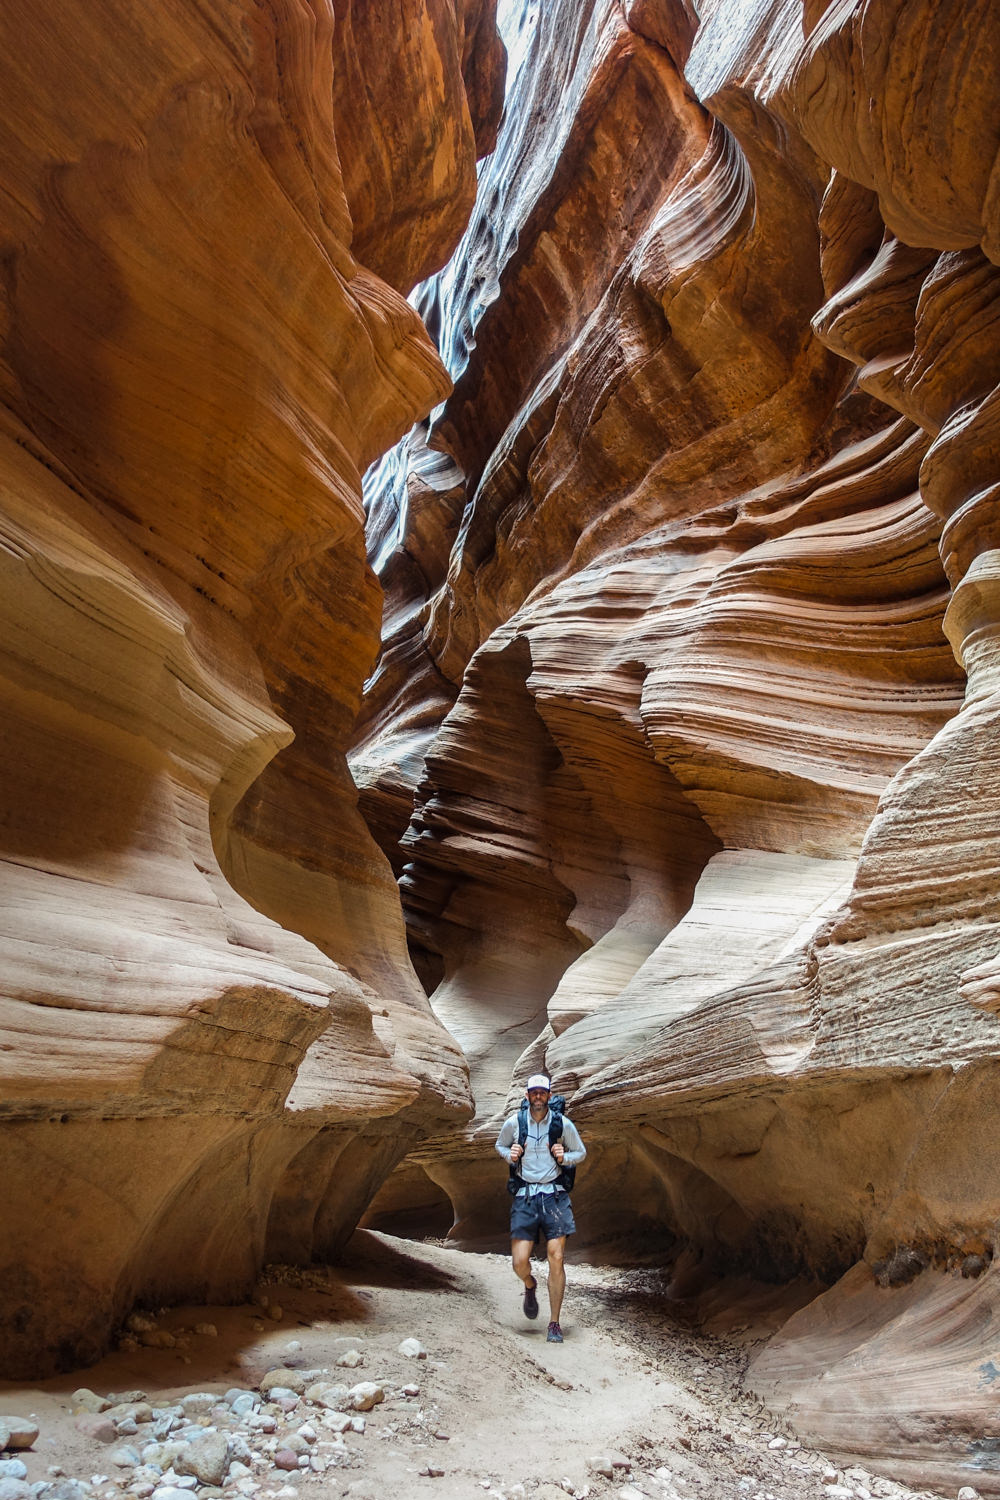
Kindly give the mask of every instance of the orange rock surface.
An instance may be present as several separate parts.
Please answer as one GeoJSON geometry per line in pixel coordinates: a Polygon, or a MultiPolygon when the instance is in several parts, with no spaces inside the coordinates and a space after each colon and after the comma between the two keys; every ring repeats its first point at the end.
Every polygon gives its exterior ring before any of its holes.
{"type": "Polygon", "coordinates": [[[0,1365],[13,1374],[88,1359],[134,1300],[240,1293],[264,1260],[332,1255],[357,1221],[438,1229],[445,1213],[463,1243],[503,1244],[506,1201],[491,1139],[530,1070],[551,1069],[592,1149],[576,1193],[581,1244],[593,1254],[680,1247],[700,1271],[819,1277],[830,1286],[754,1364],[754,1385],[820,1443],[903,1473],[1000,1494],[1000,1478],[968,1434],[988,1414],[978,1382],[993,1324],[1000,979],[997,747],[1000,699],[998,49],[997,4],[891,0],[563,0],[499,7],[509,78],[490,0],[284,0],[158,7],[14,1],[0,17],[0,187],[4,201],[0,426],[4,731],[0,1141],[6,1162],[0,1365]]]}
{"type": "Polygon", "coordinates": [[[6,6],[0,21],[0,190],[4,204],[0,547],[3,624],[3,989],[0,1001],[0,1140],[4,1161],[4,1232],[0,1240],[0,1368],[12,1375],[93,1358],[134,1300],[243,1293],[265,1258],[308,1259],[340,1244],[382,1178],[415,1138],[469,1113],[465,1060],[432,1014],[409,966],[392,874],[361,821],[343,753],[378,638],[380,593],[366,564],[360,477],[363,469],[449,388],[436,351],[399,290],[448,258],[474,193],[476,141],[488,146],[504,62],[489,3],[398,5],[391,13],[316,0],[143,7],[74,1],[6,6]],[[405,77],[371,68],[361,110],[357,29],[375,59],[411,47],[405,77]]]}
{"type": "MultiPolygon", "coordinates": [[[[460,1241],[501,1245],[505,1226],[491,1139],[531,1070],[550,1069],[593,1149],[576,1189],[582,1242],[607,1252],[641,1241],[693,1248],[703,1270],[855,1278],[816,1310],[816,1327],[835,1328],[887,1266],[928,1267],[916,1298],[941,1309],[941,1359],[859,1421],[907,1340],[893,1280],[876,1289],[881,1345],[863,1395],[844,1364],[842,1400],[824,1398],[816,1331],[793,1375],[780,1375],[781,1352],[754,1378],[821,1442],[890,1468],[904,1445],[902,1412],[917,1411],[933,1480],[1000,1493],[997,1475],[967,1447],[980,1342],[961,1340],[968,1298],[950,1285],[976,1245],[992,1254],[1000,1197],[993,1145],[1000,999],[996,790],[998,549],[997,12],[889,0],[797,3],[616,6],[595,1],[503,16],[513,75],[504,123],[460,255],[421,298],[456,388],[370,484],[371,543],[388,596],[384,642],[352,754],[364,814],[397,867],[412,949],[437,1012],[467,1052],[478,1113],[470,1129],[420,1147],[371,1209],[371,1223],[439,1216],[441,1190],[451,1198],[460,1241]]],[[[992,1274],[973,1300],[992,1309],[992,1274]]]]}

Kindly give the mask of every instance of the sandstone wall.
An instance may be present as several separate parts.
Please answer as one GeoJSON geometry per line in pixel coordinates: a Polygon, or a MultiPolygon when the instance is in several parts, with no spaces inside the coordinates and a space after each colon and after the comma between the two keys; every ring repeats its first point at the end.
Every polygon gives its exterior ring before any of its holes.
{"type": "Polygon", "coordinates": [[[412,975],[391,871],[361,821],[343,752],[378,641],[381,593],[366,564],[360,473],[449,388],[426,330],[401,293],[448,258],[474,201],[476,153],[490,145],[501,103],[504,61],[489,0],[409,0],[388,10],[343,0],[192,0],[138,7],[109,0],[12,3],[0,15],[0,192],[3,202],[0,512],[3,768],[0,1041],[0,1148],[4,1163],[0,1279],[0,1369],[9,1376],[92,1359],[134,1300],[243,1293],[266,1258],[305,1259],[335,1250],[390,1167],[421,1134],[468,1116],[467,1068],[412,975]]]}
{"type": "Polygon", "coordinates": [[[959,1333],[963,1317],[991,1328],[995,1273],[942,1304],[939,1348],[868,1427],[862,1420],[907,1337],[885,1334],[863,1390],[850,1383],[860,1344],[846,1341],[841,1396],[824,1396],[820,1328],[851,1324],[860,1280],[886,1325],[905,1313],[894,1286],[926,1268],[927,1297],[989,1263],[1000,1213],[995,1125],[1000,996],[997,812],[998,640],[998,11],[995,3],[958,7],[887,0],[775,0],[758,5],[574,2],[503,14],[514,75],[505,120],[459,257],[420,302],[455,380],[455,391],[382,467],[370,501],[371,546],[389,595],[383,645],[352,759],[365,815],[398,871],[412,950],[438,1013],[468,1054],[478,1113],[472,1127],[419,1149],[371,1214],[388,1225],[406,1201],[438,1213],[428,1178],[452,1198],[459,1240],[502,1244],[505,1212],[491,1139],[529,1070],[550,1068],[594,1150],[577,1186],[582,1241],[606,1253],[622,1234],[693,1246],[703,1268],[848,1278],[790,1352],[793,1334],[758,1380],[824,1442],[877,1461],[914,1438],[938,1478],[998,1488],[988,1455],[969,1446],[985,1398],[975,1394],[989,1340],[959,1333]]]}

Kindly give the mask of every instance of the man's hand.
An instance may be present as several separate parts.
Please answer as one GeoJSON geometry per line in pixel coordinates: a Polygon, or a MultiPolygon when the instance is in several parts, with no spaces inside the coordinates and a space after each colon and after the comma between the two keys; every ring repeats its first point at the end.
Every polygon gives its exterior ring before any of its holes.
{"type": "Polygon", "coordinates": [[[561,1142],[556,1142],[551,1148],[551,1153],[560,1167],[562,1165],[565,1149],[561,1142]]]}
{"type": "Polygon", "coordinates": [[[522,1155],[523,1153],[523,1147],[519,1144],[513,1144],[510,1149],[510,1163],[515,1165],[522,1155]]]}

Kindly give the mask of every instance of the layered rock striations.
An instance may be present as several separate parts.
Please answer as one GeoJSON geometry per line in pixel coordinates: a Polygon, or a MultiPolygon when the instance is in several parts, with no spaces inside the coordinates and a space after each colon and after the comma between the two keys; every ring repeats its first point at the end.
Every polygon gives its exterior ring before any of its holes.
{"type": "Polygon", "coordinates": [[[3,987],[0,1002],[0,1145],[4,1161],[0,1366],[8,1376],[94,1358],[134,1300],[242,1293],[266,1258],[310,1259],[341,1244],[377,1185],[415,1138],[468,1115],[467,1067],[412,975],[391,871],[362,823],[343,754],[378,639],[381,594],[366,563],[360,473],[449,387],[438,356],[402,292],[449,256],[475,196],[475,158],[496,130],[504,65],[489,3],[408,3],[385,12],[339,0],[144,7],[68,3],[4,7],[0,171],[4,207],[0,545],[3,625],[3,987]],[[406,70],[386,66],[406,45],[406,70]]]}
{"type": "Polygon", "coordinates": [[[439,1015],[470,1057],[477,1120],[417,1150],[371,1211],[373,1224],[438,1215],[446,1191],[460,1241],[501,1242],[505,1215],[491,1140],[527,1071],[548,1067],[593,1148],[577,1189],[582,1240],[596,1246],[647,1235],[691,1247],[705,1268],[846,1277],[754,1377],[811,1436],[879,1463],[914,1439],[925,1475],[997,1489],[987,1450],[971,1446],[989,1334],[967,1337],[968,1316],[991,1328],[995,1272],[964,1285],[989,1264],[1000,1206],[993,1140],[1000,1009],[996,792],[997,202],[997,8],[821,3],[616,5],[593,2],[501,14],[513,65],[506,115],[459,258],[420,298],[456,388],[370,481],[370,546],[388,593],[383,642],[352,757],[364,814],[397,868],[412,950],[439,1015]],[[822,1330],[849,1325],[860,1302],[881,1328],[864,1396],[850,1383],[859,1345],[844,1336],[840,1394],[823,1385],[822,1330]],[[940,1306],[940,1353],[861,1420],[905,1344],[908,1306],[940,1306]]]}

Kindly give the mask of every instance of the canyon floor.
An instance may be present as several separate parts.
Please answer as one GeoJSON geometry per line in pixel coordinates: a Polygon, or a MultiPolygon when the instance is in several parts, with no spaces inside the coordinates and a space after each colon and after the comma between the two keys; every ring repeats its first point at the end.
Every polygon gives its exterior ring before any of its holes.
{"type": "MultiPolygon", "coordinates": [[[[70,1397],[82,1386],[100,1395],[143,1392],[154,1407],[170,1406],[189,1394],[251,1387],[283,1363],[384,1386],[387,1399],[365,1415],[364,1432],[347,1432],[334,1468],[286,1473],[257,1460],[252,1475],[224,1494],[286,1500],[392,1500],[426,1495],[437,1500],[564,1500],[566,1494],[623,1500],[777,1500],[932,1497],[799,1446],[793,1433],[742,1388],[742,1374],[752,1349],[790,1309],[759,1288],[696,1325],[683,1305],[671,1300],[657,1271],[572,1265],[563,1316],[564,1344],[547,1344],[544,1270],[539,1268],[541,1314],[535,1324],[522,1317],[520,1288],[505,1257],[359,1232],[344,1263],[333,1271],[271,1268],[252,1305],[163,1310],[158,1328],[178,1341],[174,1347],[121,1349],[94,1367],[34,1385],[0,1384],[0,1410],[34,1417],[40,1431],[32,1451],[22,1453],[30,1482],[80,1478],[98,1500],[137,1494],[133,1473],[115,1467],[110,1447],[82,1431],[70,1397]],[[338,1369],[335,1361],[352,1347],[363,1357],[356,1369],[338,1369]],[[398,1347],[405,1339],[419,1340],[427,1357],[409,1358],[398,1347]]],[[[277,1438],[316,1415],[303,1403],[281,1416],[277,1438]]]]}

